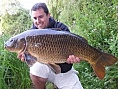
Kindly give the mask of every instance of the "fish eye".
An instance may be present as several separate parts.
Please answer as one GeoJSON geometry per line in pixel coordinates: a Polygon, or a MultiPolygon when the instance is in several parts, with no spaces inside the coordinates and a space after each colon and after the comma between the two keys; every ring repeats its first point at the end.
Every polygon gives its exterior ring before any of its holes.
{"type": "Polygon", "coordinates": [[[14,40],[12,39],[9,41],[12,42],[14,40]]]}

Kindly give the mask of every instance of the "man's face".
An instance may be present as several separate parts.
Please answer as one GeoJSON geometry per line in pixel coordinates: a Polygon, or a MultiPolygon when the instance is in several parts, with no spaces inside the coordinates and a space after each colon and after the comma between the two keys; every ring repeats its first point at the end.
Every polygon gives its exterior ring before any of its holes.
{"type": "Polygon", "coordinates": [[[46,28],[48,26],[49,22],[50,14],[46,14],[42,8],[39,9],[35,11],[33,11],[32,10],[31,15],[33,19],[34,24],[37,28],[42,29],[46,28]]]}

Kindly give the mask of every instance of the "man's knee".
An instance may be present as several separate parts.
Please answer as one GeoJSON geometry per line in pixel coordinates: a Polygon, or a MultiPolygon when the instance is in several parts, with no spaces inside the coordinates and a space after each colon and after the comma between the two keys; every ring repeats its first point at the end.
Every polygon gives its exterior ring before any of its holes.
{"type": "Polygon", "coordinates": [[[36,89],[45,89],[45,85],[47,80],[47,78],[42,78],[38,76],[32,75],[30,72],[30,76],[33,83],[36,89]]]}

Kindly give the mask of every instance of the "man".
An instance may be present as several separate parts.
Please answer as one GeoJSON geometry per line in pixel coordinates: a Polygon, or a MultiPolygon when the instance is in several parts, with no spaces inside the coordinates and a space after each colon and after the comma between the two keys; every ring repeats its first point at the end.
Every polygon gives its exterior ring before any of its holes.
{"type": "MultiPolygon", "coordinates": [[[[30,67],[30,76],[32,81],[36,88],[37,89],[44,89],[45,87],[46,82],[49,81],[55,84],[58,88],[59,89],[83,89],[80,82],[78,77],[77,75],[77,71],[72,68],[72,63],[77,62],[81,61],[80,60],[79,58],[74,56],[75,55],[70,55],[68,59],[67,58],[67,63],[64,63],[58,64],[61,68],[61,73],[57,74],[54,73],[47,65],[39,63],[40,62],[37,62],[30,67]]],[[[68,27],[63,24],[63,23],[55,21],[50,15],[50,14],[47,7],[45,3],[36,3],[31,9],[31,16],[33,20],[33,24],[32,29],[37,29],[41,30],[39,29],[50,28],[58,28],[64,31],[69,31],[68,27]]],[[[22,53],[18,55],[18,59],[19,58],[22,60],[20,61],[24,61],[24,57],[23,53],[22,53]]]]}

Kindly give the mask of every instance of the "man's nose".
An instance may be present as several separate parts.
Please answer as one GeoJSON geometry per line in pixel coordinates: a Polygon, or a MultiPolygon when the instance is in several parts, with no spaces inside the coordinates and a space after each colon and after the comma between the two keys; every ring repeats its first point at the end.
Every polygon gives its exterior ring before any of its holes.
{"type": "Polygon", "coordinates": [[[41,21],[38,17],[36,20],[37,24],[38,23],[41,21]]]}

